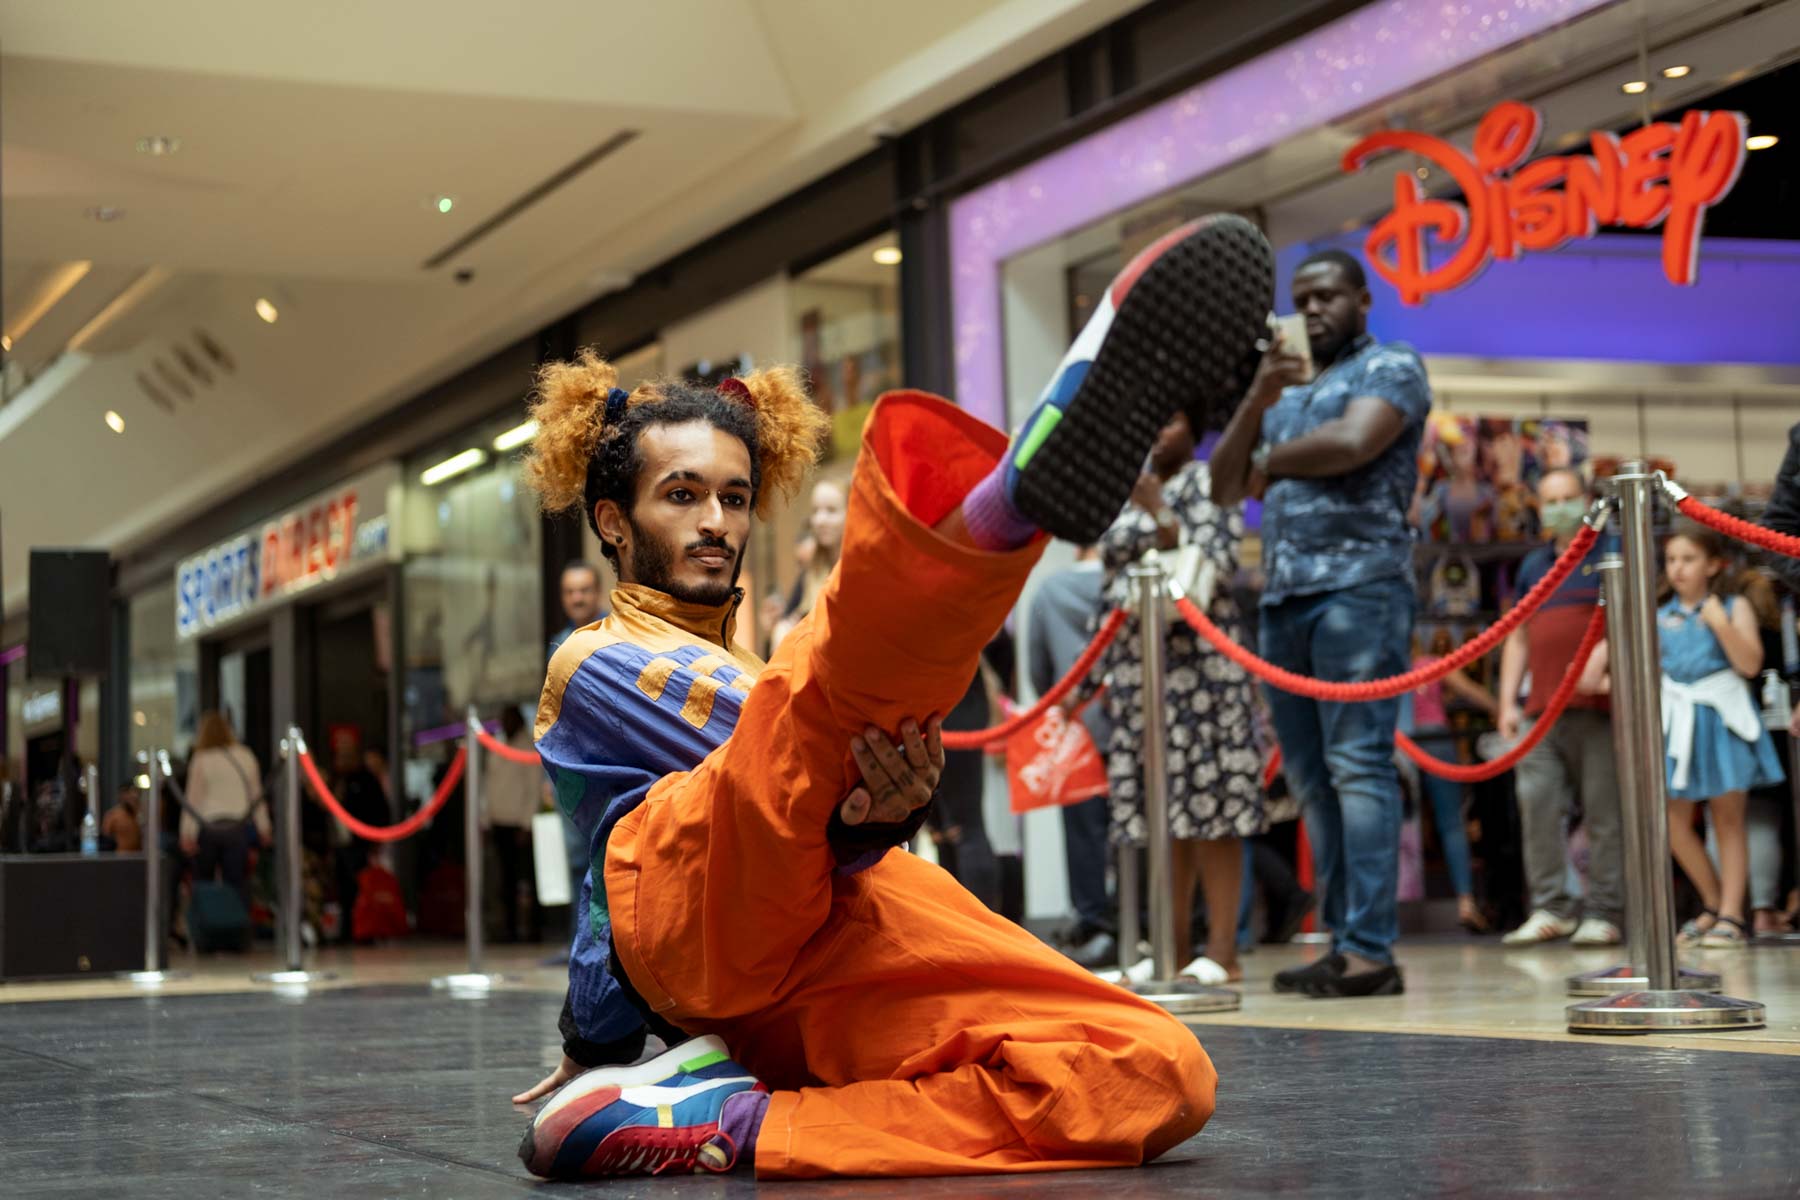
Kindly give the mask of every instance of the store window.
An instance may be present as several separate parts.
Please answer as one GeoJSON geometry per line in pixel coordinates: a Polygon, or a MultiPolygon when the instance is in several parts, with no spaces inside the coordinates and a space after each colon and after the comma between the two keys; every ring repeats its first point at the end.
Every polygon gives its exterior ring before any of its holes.
{"type": "Polygon", "coordinates": [[[405,681],[402,739],[408,793],[422,800],[454,746],[454,737],[433,737],[459,724],[471,703],[490,721],[504,705],[534,705],[544,679],[545,639],[541,609],[541,525],[534,495],[525,487],[519,459],[531,433],[522,409],[413,458],[405,464],[403,601],[405,681]]]}
{"type": "Polygon", "coordinates": [[[829,460],[854,460],[865,422],[877,396],[900,385],[899,273],[901,258],[896,237],[885,233],[791,278],[788,291],[793,333],[793,354],[809,375],[816,400],[833,418],[829,460]]]}
{"type": "Polygon", "coordinates": [[[130,674],[128,688],[129,719],[127,738],[132,756],[165,749],[178,759],[185,757],[196,734],[198,693],[198,641],[179,642],[176,636],[175,595],[172,585],[143,592],[129,601],[130,674]]]}

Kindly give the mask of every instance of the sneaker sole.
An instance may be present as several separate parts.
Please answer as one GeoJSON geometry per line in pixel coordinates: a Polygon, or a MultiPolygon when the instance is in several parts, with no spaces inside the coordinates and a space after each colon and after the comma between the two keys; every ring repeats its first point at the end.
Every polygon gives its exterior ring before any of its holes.
{"type": "Polygon", "coordinates": [[[1258,362],[1257,341],[1266,336],[1274,292],[1272,248],[1257,226],[1239,216],[1223,214],[1200,219],[1182,238],[1158,255],[1129,287],[1109,330],[1076,394],[1020,470],[1012,498],[1021,513],[1055,537],[1090,545],[1111,525],[1124,505],[1160,430],[1178,409],[1188,411],[1197,437],[1218,426],[1246,392],[1258,362]]]}
{"type": "Polygon", "coordinates": [[[624,1089],[654,1085],[681,1071],[683,1065],[713,1053],[728,1054],[724,1041],[714,1035],[688,1040],[643,1063],[625,1067],[601,1068],[585,1072],[568,1083],[551,1098],[526,1127],[517,1155],[532,1174],[548,1179],[565,1140],[583,1121],[618,1098],[624,1089]]]}

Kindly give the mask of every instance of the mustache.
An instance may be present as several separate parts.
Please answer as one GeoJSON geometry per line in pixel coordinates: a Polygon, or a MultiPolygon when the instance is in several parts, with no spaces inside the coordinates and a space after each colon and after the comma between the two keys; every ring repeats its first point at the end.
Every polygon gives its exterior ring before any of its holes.
{"type": "Polygon", "coordinates": [[[705,549],[715,549],[723,551],[729,559],[735,559],[738,551],[733,547],[722,537],[715,538],[702,538],[685,546],[685,553],[691,554],[697,551],[705,549]]]}

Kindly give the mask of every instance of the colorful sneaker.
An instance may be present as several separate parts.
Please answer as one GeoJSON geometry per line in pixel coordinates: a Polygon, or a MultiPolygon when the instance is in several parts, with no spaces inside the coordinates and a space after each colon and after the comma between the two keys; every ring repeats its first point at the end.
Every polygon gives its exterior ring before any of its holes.
{"type": "Polygon", "coordinates": [[[726,1100],[741,1093],[767,1089],[731,1058],[719,1037],[693,1038],[638,1066],[590,1070],[568,1083],[536,1114],[519,1147],[519,1157],[533,1174],[552,1179],[673,1172],[726,1172],[736,1164],[739,1148],[719,1126],[726,1100]]]}
{"type": "Polygon", "coordinates": [[[1096,541],[1123,507],[1161,429],[1179,409],[1187,411],[1197,436],[1221,426],[1246,392],[1260,356],[1255,344],[1267,335],[1274,290],[1272,251],[1259,228],[1239,216],[1224,214],[1202,218],[1168,234],[1138,254],[1113,281],[1010,446],[1005,492],[1019,513],[1050,534],[1084,545],[1096,541]]]}

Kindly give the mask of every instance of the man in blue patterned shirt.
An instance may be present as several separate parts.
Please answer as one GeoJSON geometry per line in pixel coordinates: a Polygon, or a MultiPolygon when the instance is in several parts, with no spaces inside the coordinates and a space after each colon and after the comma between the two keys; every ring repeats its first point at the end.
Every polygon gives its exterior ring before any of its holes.
{"type": "MultiPolygon", "coordinates": [[[[1362,681],[1405,671],[1415,607],[1409,508],[1417,482],[1417,456],[1431,397],[1423,363],[1411,346],[1379,343],[1366,332],[1371,298],[1361,264],[1343,251],[1327,250],[1303,260],[1292,281],[1294,307],[1304,318],[1316,373],[1308,380],[1305,359],[1277,341],[1266,354],[1248,394],[1213,454],[1213,500],[1222,505],[1261,495],[1265,589],[1259,635],[1263,657],[1302,675],[1333,681],[1362,681]]],[[[1289,782],[1303,805],[1333,952],[1307,966],[1277,973],[1274,989],[1327,997],[1394,994],[1404,989],[1391,949],[1397,936],[1397,868],[1402,806],[1393,755],[1398,700],[1349,704],[1319,702],[1269,688],[1268,696],[1289,782]]]]}

